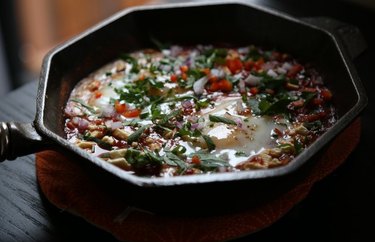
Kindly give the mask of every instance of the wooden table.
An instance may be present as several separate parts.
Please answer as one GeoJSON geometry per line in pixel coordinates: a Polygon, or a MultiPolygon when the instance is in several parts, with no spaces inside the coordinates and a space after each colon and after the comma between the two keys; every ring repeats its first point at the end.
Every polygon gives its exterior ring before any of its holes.
{"type": "MultiPolygon", "coordinates": [[[[354,151],[345,164],[324,180],[315,185],[308,197],[283,218],[270,227],[255,234],[236,240],[240,241],[306,241],[361,241],[374,240],[373,227],[375,215],[375,162],[373,148],[375,112],[373,96],[369,95],[369,105],[362,115],[363,127],[362,138],[358,148],[354,151]]],[[[34,154],[11,161],[7,161],[0,165],[0,241],[72,241],[85,240],[116,241],[111,235],[96,228],[83,220],[58,209],[46,201],[38,189],[35,173],[34,154]]],[[[358,72],[366,88],[369,92],[374,90],[375,74],[375,42],[373,26],[368,23],[375,23],[375,13],[363,8],[355,7],[343,2],[312,1],[301,6],[299,1],[291,0],[285,0],[281,6],[280,1],[263,1],[262,4],[285,11],[297,16],[328,16],[359,26],[369,45],[367,52],[355,61],[358,72]]],[[[29,122],[33,120],[35,112],[35,102],[37,83],[32,82],[0,98],[0,120],[29,122]]]]}

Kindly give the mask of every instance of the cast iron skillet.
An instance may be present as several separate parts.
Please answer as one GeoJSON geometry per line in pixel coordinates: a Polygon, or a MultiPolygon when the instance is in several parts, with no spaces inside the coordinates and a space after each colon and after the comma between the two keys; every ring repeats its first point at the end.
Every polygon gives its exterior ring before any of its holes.
{"type": "Polygon", "coordinates": [[[364,50],[365,44],[357,28],[324,18],[297,19],[282,13],[247,3],[225,2],[195,3],[139,7],[124,10],[54,49],[45,57],[40,78],[37,102],[37,114],[33,124],[7,123],[0,123],[0,160],[11,159],[45,149],[68,150],[70,155],[82,158],[96,170],[103,176],[119,182],[135,193],[142,200],[145,196],[161,202],[163,196],[186,201],[187,197],[196,196],[203,196],[221,200],[223,195],[230,196],[244,190],[249,191],[253,194],[261,193],[275,194],[279,184],[291,184],[302,176],[304,170],[308,170],[315,157],[320,155],[319,151],[358,116],[368,102],[365,93],[351,61],[364,50]],[[326,78],[326,84],[334,93],[334,103],[338,111],[338,122],[292,162],[284,167],[265,170],[245,171],[235,173],[187,176],[167,178],[147,178],[131,175],[89,154],[70,143],[64,137],[64,124],[63,109],[71,91],[79,80],[98,68],[115,59],[122,53],[153,46],[150,36],[163,42],[185,44],[229,43],[235,45],[243,45],[254,44],[284,51],[304,60],[315,63],[326,78]]]}

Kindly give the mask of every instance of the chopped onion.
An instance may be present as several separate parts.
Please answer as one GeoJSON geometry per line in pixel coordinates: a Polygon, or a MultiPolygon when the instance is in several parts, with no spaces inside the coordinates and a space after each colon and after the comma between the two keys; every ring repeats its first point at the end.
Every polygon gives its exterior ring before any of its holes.
{"type": "Polygon", "coordinates": [[[184,49],[179,46],[175,45],[173,45],[172,47],[171,45],[170,51],[170,55],[173,57],[177,57],[183,50],[184,49]]]}
{"type": "Polygon", "coordinates": [[[188,109],[193,107],[193,106],[190,100],[186,100],[181,103],[181,104],[183,108],[188,109]]]}
{"type": "Polygon", "coordinates": [[[166,49],[163,49],[162,51],[163,55],[167,56],[170,55],[170,50],[166,49]]]}
{"type": "Polygon", "coordinates": [[[102,116],[109,118],[107,117],[113,117],[115,115],[115,111],[113,107],[114,106],[108,105],[104,107],[102,111],[102,116]]]}
{"type": "Polygon", "coordinates": [[[89,124],[89,123],[86,119],[80,118],[78,122],[78,129],[82,130],[87,129],[87,128],[89,124]]]}
{"type": "Polygon", "coordinates": [[[113,122],[112,125],[111,129],[112,128],[113,129],[122,128],[123,126],[121,122],[113,122]]]}
{"type": "Polygon", "coordinates": [[[192,124],[191,125],[191,130],[194,131],[194,130],[198,129],[199,125],[200,127],[199,123],[194,123],[192,124]]]}
{"type": "Polygon", "coordinates": [[[208,80],[207,76],[205,76],[201,78],[196,81],[193,85],[193,89],[195,94],[199,95],[203,94],[204,90],[204,88],[205,84],[209,81],[208,80]]]}
{"type": "Polygon", "coordinates": [[[282,66],[282,68],[288,71],[288,70],[292,68],[292,66],[289,62],[285,62],[282,66]]]}
{"type": "Polygon", "coordinates": [[[225,75],[224,71],[221,69],[211,69],[211,75],[214,76],[218,77],[219,79],[224,77],[225,75]]]}
{"type": "Polygon", "coordinates": [[[175,124],[178,129],[181,129],[183,126],[184,125],[180,122],[176,121],[175,124]]]}
{"type": "Polygon", "coordinates": [[[162,71],[168,72],[171,71],[172,67],[169,65],[161,65],[160,67],[162,71]]]}
{"type": "Polygon", "coordinates": [[[267,75],[272,77],[275,78],[279,75],[276,73],[276,72],[271,69],[270,68],[267,72],[267,75]]]}
{"type": "Polygon", "coordinates": [[[267,71],[274,68],[277,64],[279,62],[273,61],[269,61],[271,62],[265,62],[267,63],[263,64],[262,69],[266,71],[267,71]]]}
{"type": "Polygon", "coordinates": [[[245,93],[246,92],[245,85],[245,81],[242,79],[240,79],[238,84],[239,92],[241,93],[245,93]]]}
{"type": "Polygon", "coordinates": [[[246,84],[253,86],[255,86],[259,84],[262,78],[263,77],[258,77],[251,74],[249,74],[245,80],[244,80],[246,84]]]}
{"type": "Polygon", "coordinates": [[[249,52],[249,47],[240,47],[242,48],[238,48],[238,53],[243,54],[248,54],[249,52]]]}
{"type": "Polygon", "coordinates": [[[237,100],[236,105],[236,110],[238,114],[241,114],[244,110],[242,103],[242,100],[237,100]]]}
{"type": "Polygon", "coordinates": [[[281,67],[279,67],[276,69],[276,73],[277,72],[280,74],[286,74],[287,72],[287,70],[281,67]]]}
{"type": "Polygon", "coordinates": [[[234,120],[236,123],[238,128],[242,128],[243,126],[243,122],[241,118],[237,118],[234,120]]]}
{"type": "Polygon", "coordinates": [[[77,117],[73,117],[72,119],[72,123],[76,125],[78,125],[79,121],[81,118],[77,117]]]}

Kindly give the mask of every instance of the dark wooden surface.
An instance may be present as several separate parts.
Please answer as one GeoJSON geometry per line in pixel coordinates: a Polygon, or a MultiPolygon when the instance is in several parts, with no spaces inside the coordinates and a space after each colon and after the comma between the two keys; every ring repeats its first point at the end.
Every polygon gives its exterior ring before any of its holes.
{"type": "MultiPolygon", "coordinates": [[[[280,220],[270,227],[257,233],[237,240],[240,241],[375,241],[373,230],[375,215],[375,163],[373,145],[375,114],[373,95],[369,95],[369,104],[362,116],[363,125],[362,138],[358,147],[344,164],[331,175],[315,185],[308,197],[280,220]]],[[[89,241],[115,241],[111,235],[96,228],[83,220],[58,209],[46,201],[38,189],[35,174],[34,154],[0,164],[0,241],[76,241],[80,240],[89,241]]],[[[354,61],[359,75],[369,93],[374,90],[375,74],[375,40],[373,26],[375,22],[375,13],[365,8],[356,6],[340,1],[310,1],[303,4],[299,1],[292,0],[282,1],[262,1],[264,5],[285,11],[297,16],[328,16],[358,26],[362,32],[369,46],[366,52],[354,61]]],[[[32,122],[35,112],[36,82],[27,85],[5,96],[0,98],[0,121],[15,121],[32,122]]]]}

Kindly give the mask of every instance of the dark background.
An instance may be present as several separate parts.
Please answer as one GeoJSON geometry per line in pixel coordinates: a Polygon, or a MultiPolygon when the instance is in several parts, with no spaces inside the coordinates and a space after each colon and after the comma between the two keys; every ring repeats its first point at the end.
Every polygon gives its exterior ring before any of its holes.
{"type": "MultiPolygon", "coordinates": [[[[354,61],[359,75],[368,93],[369,104],[362,114],[362,137],[358,146],[345,163],[333,173],[315,185],[306,199],[296,206],[285,216],[270,227],[235,241],[375,241],[374,231],[375,205],[375,164],[373,143],[375,110],[373,94],[375,77],[375,11],[365,6],[342,1],[331,1],[265,0],[263,1],[252,1],[290,14],[297,17],[326,16],[357,26],[363,34],[368,46],[365,52],[354,61]]],[[[22,186],[22,180],[15,177],[5,180],[6,172],[0,165],[1,182],[0,187],[0,241],[6,238],[16,241],[68,241],[77,240],[114,241],[112,236],[98,229],[82,220],[55,208],[46,201],[30,201],[30,204],[21,204],[16,195],[10,193],[17,191],[6,188],[13,178],[22,186]],[[35,213],[44,218],[40,226],[33,227],[27,226],[26,220],[35,213]],[[6,211],[15,211],[11,213],[6,211]]],[[[10,44],[8,39],[4,42],[8,51],[16,48],[17,40],[8,48],[10,44]]],[[[32,172],[28,175],[32,178],[31,183],[35,185],[35,176],[32,172]]],[[[27,158],[23,162],[32,164],[33,158],[27,158]]],[[[17,168],[23,164],[9,164],[17,168]]],[[[16,88],[20,81],[11,85],[16,88]]],[[[13,60],[8,59],[10,66],[13,60]]],[[[17,92],[10,95],[18,95],[17,92]]],[[[20,192],[17,196],[23,196],[20,192]]]]}

